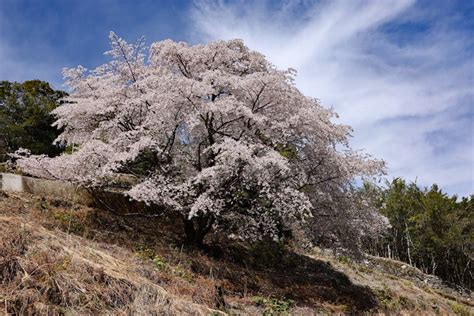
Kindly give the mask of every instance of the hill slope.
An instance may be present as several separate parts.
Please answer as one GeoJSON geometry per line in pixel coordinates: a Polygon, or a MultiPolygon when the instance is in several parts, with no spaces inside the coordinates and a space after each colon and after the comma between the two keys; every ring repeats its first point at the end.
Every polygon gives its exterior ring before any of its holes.
{"type": "Polygon", "coordinates": [[[184,249],[179,239],[180,224],[155,218],[138,218],[94,208],[71,204],[67,202],[24,194],[0,192],[0,313],[22,314],[95,314],[100,313],[144,315],[180,315],[184,314],[205,315],[222,313],[243,314],[284,313],[310,315],[317,313],[346,313],[350,312],[428,314],[439,313],[468,315],[473,312],[472,295],[462,296],[457,292],[432,281],[431,277],[395,261],[372,257],[366,264],[356,264],[343,257],[336,258],[316,252],[306,255],[289,252],[276,245],[269,246],[257,245],[252,247],[219,239],[214,235],[207,250],[184,249]]]}

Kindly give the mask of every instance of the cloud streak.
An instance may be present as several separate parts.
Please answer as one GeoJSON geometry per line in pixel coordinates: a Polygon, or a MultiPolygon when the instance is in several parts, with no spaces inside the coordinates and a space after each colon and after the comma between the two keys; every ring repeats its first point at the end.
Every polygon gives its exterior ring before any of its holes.
{"type": "Polygon", "coordinates": [[[341,116],[341,121],[354,127],[353,147],[366,149],[370,153],[387,161],[390,176],[403,176],[422,185],[439,184],[450,193],[465,195],[474,193],[473,98],[474,94],[472,54],[474,45],[469,32],[457,26],[456,15],[448,18],[422,4],[409,0],[286,2],[276,7],[272,2],[260,2],[256,6],[249,2],[197,1],[190,12],[193,23],[192,36],[200,41],[240,38],[250,47],[263,53],[279,68],[296,68],[298,72],[297,86],[306,94],[320,99],[326,106],[333,106],[341,116]]]}

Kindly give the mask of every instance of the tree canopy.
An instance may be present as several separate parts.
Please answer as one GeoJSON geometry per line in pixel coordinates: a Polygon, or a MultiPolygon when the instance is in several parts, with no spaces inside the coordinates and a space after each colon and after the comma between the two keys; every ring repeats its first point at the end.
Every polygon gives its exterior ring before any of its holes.
{"type": "Polygon", "coordinates": [[[13,152],[20,148],[26,148],[35,154],[57,155],[61,150],[52,144],[60,133],[57,128],[51,126],[54,121],[54,117],[49,113],[53,110],[60,104],[59,100],[67,95],[65,92],[52,89],[47,82],[36,80],[32,80],[21,83],[4,81],[0,81],[0,145],[4,152],[13,152]]]}
{"type": "Polygon", "coordinates": [[[474,258],[474,196],[459,198],[455,196],[450,196],[440,190],[437,185],[433,185],[429,188],[423,189],[414,183],[409,183],[397,177],[384,188],[377,189],[371,186],[366,187],[376,198],[381,213],[389,219],[391,226],[386,237],[369,244],[369,251],[375,254],[389,257],[404,261],[419,268],[426,273],[437,275],[450,282],[466,286],[472,289],[474,285],[474,276],[472,262],[474,258]]]}
{"type": "Polygon", "coordinates": [[[371,178],[383,173],[384,163],[349,147],[350,127],[332,122],[335,112],[322,106],[318,100],[304,95],[294,86],[295,70],[278,70],[259,53],[250,50],[239,40],[219,41],[193,46],[168,40],[152,43],[147,56],[143,40],[131,45],[111,32],[111,61],[90,71],[81,66],[63,72],[72,91],[67,103],[52,111],[57,118],[55,125],[64,130],[57,140],[81,145],[75,152],[50,159],[44,156],[34,156],[20,160],[18,164],[25,172],[38,176],[72,181],[90,187],[101,187],[113,184],[118,173],[134,174],[138,182],[125,193],[132,199],[145,202],[183,220],[188,241],[200,244],[211,229],[225,233],[228,237],[255,240],[266,236],[277,240],[285,229],[311,222],[312,218],[329,218],[361,233],[370,217],[370,226],[383,225],[376,215],[361,217],[354,207],[343,208],[353,197],[352,185],[356,177],[371,178]]]}

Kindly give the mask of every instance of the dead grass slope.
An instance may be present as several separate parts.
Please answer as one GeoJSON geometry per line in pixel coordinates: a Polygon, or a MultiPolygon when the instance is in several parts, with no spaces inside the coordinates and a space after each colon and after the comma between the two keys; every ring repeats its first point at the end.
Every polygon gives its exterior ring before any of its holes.
{"type": "Polygon", "coordinates": [[[346,274],[354,283],[370,287],[377,297],[378,303],[378,312],[388,314],[415,315],[474,315],[474,296],[466,290],[461,293],[445,285],[441,287],[438,283],[434,284],[429,280],[437,277],[424,274],[416,268],[410,267],[405,263],[385,258],[371,257],[364,263],[353,262],[342,256],[336,257],[325,254],[321,251],[315,251],[310,255],[315,258],[327,260],[338,270],[346,274]]]}
{"type": "MultiPolygon", "coordinates": [[[[15,211],[15,206],[9,203],[1,208],[3,215],[0,215],[0,313],[20,315],[45,314],[98,314],[109,313],[113,314],[170,315],[183,314],[206,315],[213,312],[208,307],[184,300],[170,294],[157,284],[137,273],[137,260],[127,251],[119,247],[106,245],[88,240],[59,230],[48,230],[34,221],[25,221],[25,217],[19,217],[14,214],[5,214],[5,207],[15,211]]],[[[20,206],[19,211],[25,211],[20,206]]]]}
{"type": "Polygon", "coordinates": [[[22,315],[93,314],[142,315],[208,315],[222,312],[239,315],[286,314],[302,315],[360,313],[413,314],[468,314],[473,311],[469,300],[441,295],[429,287],[424,288],[410,281],[367,266],[316,253],[310,256],[288,251],[276,245],[246,245],[222,240],[212,235],[207,250],[185,249],[180,240],[181,224],[157,218],[137,218],[96,208],[90,208],[62,201],[23,194],[0,193],[0,313],[22,315]]]}

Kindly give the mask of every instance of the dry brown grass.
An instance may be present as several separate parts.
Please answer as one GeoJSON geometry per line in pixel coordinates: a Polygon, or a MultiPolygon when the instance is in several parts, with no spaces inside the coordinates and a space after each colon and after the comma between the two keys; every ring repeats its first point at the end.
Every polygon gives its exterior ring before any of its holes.
{"type": "MultiPolygon", "coordinates": [[[[144,315],[185,314],[207,315],[211,312],[209,308],[184,300],[169,293],[151,280],[137,273],[137,259],[129,252],[119,247],[94,242],[57,230],[49,230],[35,222],[24,221],[26,217],[36,217],[36,214],[26,214],[21,206],[24,196],[12,201],[21,205],[7,205],[11,209],[16,207],[25,217],[20,217],[0,215],[0,311],[6,314],[23,315],[52,315],[68,313],[77,314],[94,314],[105,313],[131,315],[140,314],[144,315]]],[[[1,213],[6,213],[4,206],[1,213]]]]}
{"type": "MultiPolygon", "coordinates": [[[[392,274],[388,273],[386,268],[377,268],[363,263],[347,262],[342,262],[336,257],[331,257],[317,251],[311,255],[315,258],[325,258],[338,270],[344,273],[355,283],[370,287],[376,295],[378,302],[378,313],[393,315],[454,315],[458,314],[452,308],[453,304],[469,310],[472,315],[474,315],[473,295],[469,301],[459,296],[448,295],[425,284],[421,285],[410,278],[397,277],[392,274]]],[[[378,260],[394,266],[403,266],[405,263],[385,258],[375,258],[378,260]]]]}
{"type": "Polygon", "coordinates": [[[179,223],[156,218],[131,217],[101,209],[82,206],[59,200],[10,193],[0,197],[0,312],[20,315],[93,314],[144,315],[207,315],[224,311],[231,314],[246,315],[287,312],[298,315],[312,315],[318,313],[351,313],[385,311],[399,312],[410,309],[419,313],[433,311],[429,302],[424,308],[417,300],[432,299],[440,306],[439,312],[451,313],[450,304],[432,295],[419,297],[425,291],[376,271],[366,270],[352,263],[342,263],[325,256],[314,258],[289,251],[277,245],[259,244],[252,246],[220,240],[212,236],[208,241],[208,248],[204,250],[188,249],[183,246],[180,238],[181,228],[179,223]]]}

